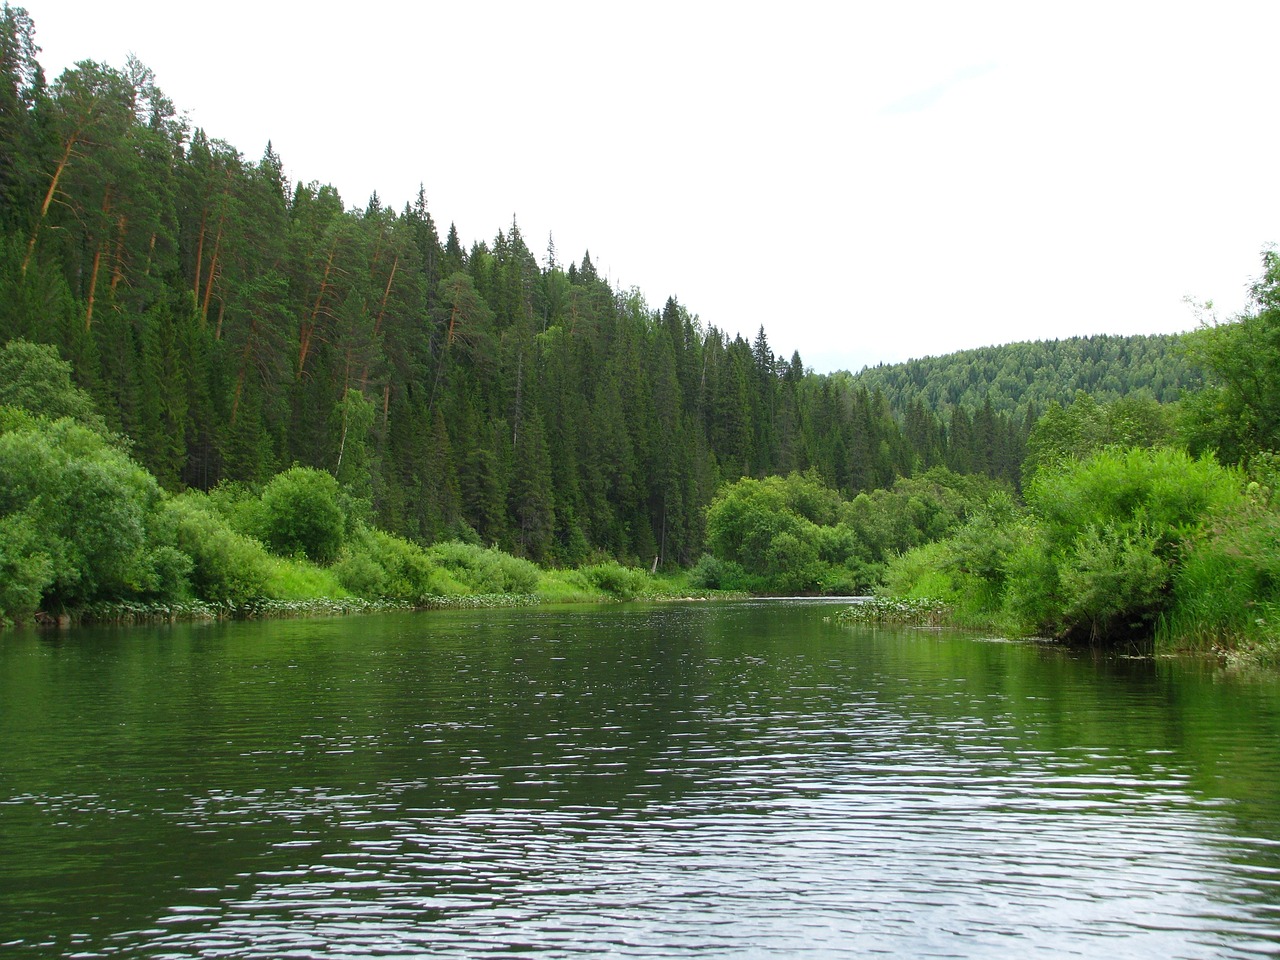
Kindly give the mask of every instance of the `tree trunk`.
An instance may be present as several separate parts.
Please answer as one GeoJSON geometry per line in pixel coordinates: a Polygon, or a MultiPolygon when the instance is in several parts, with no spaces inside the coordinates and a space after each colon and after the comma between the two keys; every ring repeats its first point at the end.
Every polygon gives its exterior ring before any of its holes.
{"type": "Polygon", "coordinates": [[[336,240],[328,258],[317,297],[309,318],[302,326],[300,333],[298,368],[298,378],[301,379],[303,375],[312,337],[324,297],[328,287],[328,282],[336,252],[336,240]]]}
{"type": "Polygon", "coordinates": [[[113,298],[122,278],[123,268],[123,248],[127,225],[127,215],[121,215],[118,220],[118,229],[115,247],[113,273],[110,289],[113,298]]]}
{"type": "Polygon", "coordinates": [[[202,326],[207,324],[208,311],[218,267],[220,252],[220,245],[223,225],[220,220],[218,231],[215,237],[215,241],[210,263],[201,310],[202,316],[201,320],[202,326]]]}
{"type": "Polygon", "coordinates": [[[40,230],[56,192],[58,183],[69,161],[79,137],[79,130],[69,137],[62,156],[55,170],[49,187],[41,207],[39,216],[28,245],[27,252],[21,267],[21,272],[25,276],[36,245],[40,230]]]}
{"type": "Polygon", "coordinates": [[[241,361],[237,376],[236,385],[233,394],[233,404],[229,420],[229,426],[234,426],[237,418],[238,408],[247,374],[247,370],[253,345],[255,341],[257,324],[256,320],[251,319],[250,328],[241,357],[241,361]]]}
{"type": "MultiPolygon", "coordinates": [[[[95,303],[96,287],[104,241],[99,241],[96,246],[91,273],[87,301],[85,319],[85,330],[90,330],[95,303]]],[[[104,218],[110,213],[111,199],[111,189],[109,186],[104,193],[102,211],[104,218]]]]}
{"type": "MultiPolygon", "coordinates": [[[[392,266],[380,305],[379,313],[375,321],[373,333],[375,338],[379,335],[382,324],[389,295],[398,266],[399,257],[397,253],[392,266]]],[[[361,380],[361,387],[362,393],[367,386],[368,372],[367,362],[362,369],[361,380]]]]}

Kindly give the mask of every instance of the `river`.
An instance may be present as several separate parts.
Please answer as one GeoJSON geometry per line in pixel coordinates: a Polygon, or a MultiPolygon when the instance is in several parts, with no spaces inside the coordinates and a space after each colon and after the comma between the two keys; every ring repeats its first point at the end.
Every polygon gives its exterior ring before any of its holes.
{"type": "Polygon", "coordinates": [[[0,957],[470,957],[515,951],[527,956],[704,957],[1251,957],[1280,955],[1280,685],[1274,677],[1234,675],[1205,663],[1113,658],[933,630],[840,627],[822,602],[764,601],[442,612],[311,620],[0,633],[0,957]]]}

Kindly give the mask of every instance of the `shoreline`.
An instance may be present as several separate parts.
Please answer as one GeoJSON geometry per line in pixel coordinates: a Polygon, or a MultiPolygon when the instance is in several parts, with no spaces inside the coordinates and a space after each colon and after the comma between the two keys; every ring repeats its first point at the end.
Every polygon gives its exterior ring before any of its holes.
{"type": "Polygon", "coordinates": [[[550,605],[620,604],[638,602],[675,603],[750,599],[749,595],[728,591],[705,591],[696,593],[642,595],[624,599],[605,594],[595,597],[544,597],[537,594],[485,594],[424,596],[415,601],[392,599],[371,600],[357,597],[286,600],[257,599],[243,604],[223,604],[195,601],[161,604],[129,602],[103,603],[59,614],[38,613],[32,622],[20,626],[0,627],[0,634],[12,629],[33,629],[41,631],[62,631],[84,626],[149,626],[170,623],[184,623],[339,617],[398,612],[424,612],[436,610],[512,609],[550,605]]]}

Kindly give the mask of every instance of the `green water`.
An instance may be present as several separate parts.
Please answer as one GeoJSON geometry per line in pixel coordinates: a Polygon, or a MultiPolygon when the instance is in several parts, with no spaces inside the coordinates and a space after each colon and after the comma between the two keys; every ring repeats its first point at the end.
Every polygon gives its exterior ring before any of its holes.
{"type": "Polygon", "coordinates": [[[856,630],[826,622],[830,605],[776,602],[430,613],[327,620],[0,634],[0,957],[466,957],[516,951],[530,956],[941,956],[1253,957],[1280,955],[1280,682],[1184,663],[1095,658],[1051,648],[917,630],[856,630]]]}

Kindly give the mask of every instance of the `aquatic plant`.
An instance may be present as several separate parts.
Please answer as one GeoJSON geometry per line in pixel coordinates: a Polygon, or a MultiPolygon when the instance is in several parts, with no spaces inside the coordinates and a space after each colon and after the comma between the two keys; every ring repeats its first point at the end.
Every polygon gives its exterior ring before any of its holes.
{"type": "Polygon", "coordinates": [[[841,624],[873,625],[892,624],[922,626],[941,626],[950,622],[954,609],[944,601],[936,598],[882,597],[869,597],[858,601],[836,613],[831,619],[841,624]]]}

